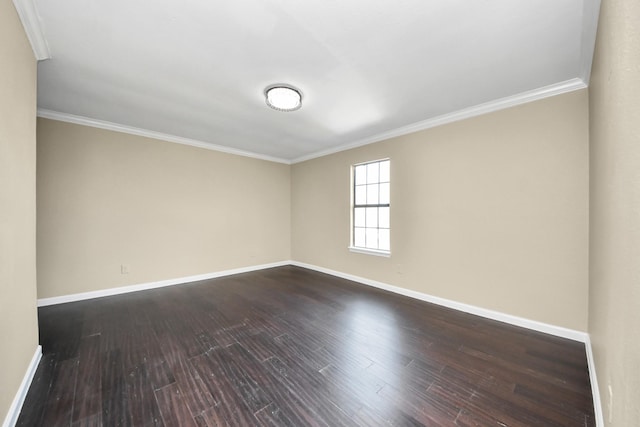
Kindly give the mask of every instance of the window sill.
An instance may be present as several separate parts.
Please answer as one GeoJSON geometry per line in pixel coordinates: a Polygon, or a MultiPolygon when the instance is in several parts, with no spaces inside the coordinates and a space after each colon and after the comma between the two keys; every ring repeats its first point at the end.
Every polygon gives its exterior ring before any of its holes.
{"type": "Polygon", "coordinates": [[[356,253],[366,254],[371,255],[385,257],[391,257],[391,255],[390,251],[386,251],[371,249],[361,248],[357,247],[349,246],[349,251],[356,253]]]}

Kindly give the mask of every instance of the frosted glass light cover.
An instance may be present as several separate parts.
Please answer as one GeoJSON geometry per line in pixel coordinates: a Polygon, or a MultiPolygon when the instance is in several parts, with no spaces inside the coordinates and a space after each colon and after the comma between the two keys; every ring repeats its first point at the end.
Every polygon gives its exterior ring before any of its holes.
{"type": "Polygon", "coordinates": [[[278,86],[269,87],[265,90],[266,102],[269,107],[281,111],[293,111],[299,109],[301,106],[302,97],[300,92],[296,89],[291,87],[278,85],[278,86]]]}

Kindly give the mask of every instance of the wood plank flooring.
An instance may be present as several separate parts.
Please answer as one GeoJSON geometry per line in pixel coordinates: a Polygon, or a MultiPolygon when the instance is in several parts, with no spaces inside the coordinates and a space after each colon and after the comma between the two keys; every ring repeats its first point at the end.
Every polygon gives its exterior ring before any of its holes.
{"type": "Polygon", "coordinates": [[[593,406],[584,345],[421,302],[301,268],[288,266],[184,285],[48,307],[39,308],[40,336],[44,354],[18,420],[18,426],[510,426],[595,426],[593,406]]]}

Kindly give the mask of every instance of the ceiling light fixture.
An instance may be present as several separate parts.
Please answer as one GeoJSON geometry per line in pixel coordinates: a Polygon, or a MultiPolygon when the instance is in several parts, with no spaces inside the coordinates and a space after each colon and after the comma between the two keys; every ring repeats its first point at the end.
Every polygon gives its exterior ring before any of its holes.
{"type": "Polygon", "coordinates": [[[267,87],[264,92],[267,106],[276,110],[286,112],[298,110],[302,104],[302,94],[300,90],[290,85],[284,84],[276,84],[267,87]]]}

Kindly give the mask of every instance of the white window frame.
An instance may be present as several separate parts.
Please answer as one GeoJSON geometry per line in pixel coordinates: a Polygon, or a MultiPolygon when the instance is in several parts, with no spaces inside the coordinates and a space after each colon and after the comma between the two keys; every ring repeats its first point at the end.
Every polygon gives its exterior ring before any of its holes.
{"type": "MultiPolygon", "coordinates": [[[[351,186],[350,197],[350,239],[349,250],[352,252],[380,256],[387,257],[391,257],[391,239],[389,235],[389,250],[362,246],[355,246],[355,238],[356,228],[363,228],[361,227],[356,227],[356,208],[378,208],[378,213],[380,212],[379,208],[387,208],[390,216],[390,162],[391,158],[385,158],[374,160],[355,164],[351,166],[351,178],[350,182],[351,186]],[[356,198],[356,188],[366,184],[356,183],[356,167],[383,162],[389,162],[389,176],[387,181],[381,181],[380,176],[371,182],[367,181],[366,185],[375,184],[380,190],[380,184],[386,184],[389,192],[389,199],[384,203],[380,203],[380,193],[378,193],[378,200],[370,204],[368,199],[363,203],[357,203],[356,198]]],[[[380,227],[379,220],[376,215],[376,227],[365,227],[372,229],[374,228],[378,230],[377,234],[379,239],[381,229],[387,230],[390,236],[390,217],[388,227],[380,227]]]]}

